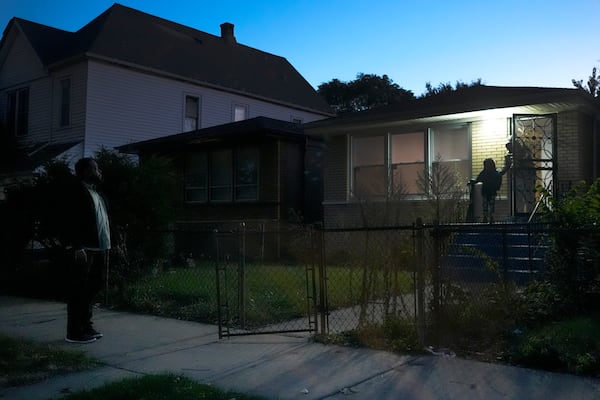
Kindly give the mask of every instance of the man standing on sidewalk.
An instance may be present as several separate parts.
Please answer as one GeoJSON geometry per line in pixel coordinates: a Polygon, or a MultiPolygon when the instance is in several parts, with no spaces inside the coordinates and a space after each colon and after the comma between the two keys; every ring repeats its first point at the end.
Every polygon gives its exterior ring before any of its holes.
{"type": "Polygon", "coordinates": [[[96,162],[93,158],[82,158],[76,163],[75,168],[77,179],[72,189],[67,194],[67,219],[65,226],[67,243],[73,253],[71,266],[67,275],[68,283],[67,318],[67,332],[65,340],[72,343],[92,343],[103,336],[93,328],[92,319],[92,312],[94,299],[101,289],[103,280],[106,276],[108,264],[108,252],[110,248],[110,230],[106,202],[98,187],[101,182],[101,173],[96,162]]]}

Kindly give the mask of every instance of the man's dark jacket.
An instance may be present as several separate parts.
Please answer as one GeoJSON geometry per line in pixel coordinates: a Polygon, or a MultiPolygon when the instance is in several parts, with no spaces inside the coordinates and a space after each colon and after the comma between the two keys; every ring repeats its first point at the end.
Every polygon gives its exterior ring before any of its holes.
{"type": "MultiPolygon", "coordinates": [[[[82,181],[77,180],[66,190],[66,217],[64,233],[64,238],[66,246],[71,246],[75,249],[90,248],[99,248],[98,231],[95,206],[90,192],[82,181]]],[[[107,207],[106,197],[97,189],[96,190],[104,202],[107,207]]]]}

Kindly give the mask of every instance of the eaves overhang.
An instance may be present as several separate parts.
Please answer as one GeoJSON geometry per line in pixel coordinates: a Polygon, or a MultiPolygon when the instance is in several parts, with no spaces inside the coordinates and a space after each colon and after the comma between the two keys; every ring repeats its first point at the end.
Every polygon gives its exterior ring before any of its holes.
{"type": "MultiPolygon", "coordinates": [[[[548,114],[580,109],[582,108],[582,102],[569,100],[557,102],[522,105],[474,110],[448,113],[422,113],[422,116],[414,117],[408,117],[400,113],[387,113],[374,115],[370,118],[333,118],[304,125],[306,133],[310,135],[321,135],[325,137],[340,134],[366,130],[381,130],[412,126],[425,126],[443,123],[456,123],[503,118],[508,118],[515,114],[548,114]]],[[[589,111],[594,111],[590,107],[584,107],[589,111]]]]}

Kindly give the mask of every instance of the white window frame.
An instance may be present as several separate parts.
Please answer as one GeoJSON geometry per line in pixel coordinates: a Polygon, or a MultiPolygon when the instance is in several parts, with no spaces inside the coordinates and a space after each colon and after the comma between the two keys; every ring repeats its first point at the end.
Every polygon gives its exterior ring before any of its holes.
{"type": "MultiPolygon", "coordinates": [[[[468,180],[472,171],[470,170],[471,166],[472,154],[471,123],[461,124],[442,124],[421,130],[413,130],[406,132],[399,132],[395,131],[383,133],[348,135],[349,140],[348,151],[348,166],[349,188],[348,199],[358,200],[363,196],[367,196],[371,199],[383,199],[387,196],[395,196],[394,179],[394,174],[395,166],[404,165],[416,165],[421,166],[424,173],[426,168],[430,171],[433,163],[437,162],[435,155],[434,132],[437,130],[455,130],[466,129],[466,148],[463,157],[441,161],[462,164],[468,168],[467,174],[464,178],[468,180]],[[380,137],[383,136],[383,145],[381,150],[383,155],[383,165],[385,173],[384,183],[386,188],[385,193],[381,194],[363,195],[357,192],[355,174],[355,139],[370,137],[380,137]],[[408,157],[406,161],[395,162],[393,151],[393,139],[401,137],[403,135],[422,135],[423,144],[422,153],[419,157],[412,158],[408,157]]],[[[425,194],[418,190],[418,192],[413,185],[413,190],[404,194],[406,199],[425,199],[425,194]]],[[[379,166],[382,164],[372,165],[379,166]]]]}
{"type": "MultiPolygon", "coordinates": [[[[433,164],[438,162],[450,164],[462,164],[466,167],[465,176],[462,176],[466,184],[472,177],[472,142],[471,123],[466,123],[458,124],[448,123],[434,126],[428,128],[428,167],[431,171],[433,164]],[[435,139],[435,135],[436,131],[458,131],[463,129],[466,136],[466,150],[462,157],[461,156],[448,158],[442,158],[441,161],[437,159],[439,154],[436,150],[437,147],[435,139]]],[[[455,140],[452,142],[456,143],[458,141],[455,140]]]]}
{"type": "Polygon", "coordinates": [[[249,106],[246,104],[237,103],[233,103],[232,106],[232,121],[235,122],[242,121],[248,119],[249,115],[249,106]],[[238,112],[239,111],[243,111],[243,117],[241,118],[239,117],[238,112]]]}
{"type": "Polygon", "coordinates": [[[201,128],[201,109],[202,99],[200,95],[196,94],[188,93],[184,93],[183,100],[183,112],[182,131],[187,132],[197,130],[201,128]],[[196,114],[195,118],[188,116],[188,99],[197,99],[197,105],[196,114]],[[190,124],[193,120],[194,128],[190,124]]]}

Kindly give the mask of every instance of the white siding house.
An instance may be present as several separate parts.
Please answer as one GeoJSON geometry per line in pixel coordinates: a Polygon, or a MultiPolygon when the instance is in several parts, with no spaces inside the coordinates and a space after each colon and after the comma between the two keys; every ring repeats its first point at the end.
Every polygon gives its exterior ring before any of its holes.
{"type": "Polygon", "coordinates": [[[2,134],[14,136],[28,154],[33,154],[40,148],[55,144],[71,144],[68,150],[59,146],[61,154],[74,158],[92,155],[102,147],[112,148],[126,144],[224,124],[243,119],[266,117],[289,122],[312,122],[332,115],[328,106],[308,83],[284,58],[239,44],[233,35],[233,24],[223,23],[221,36],[215,36],[116,4],[76,32],[69,32],[14,17],[4,31],[0,45],[0,121],[3,127],[2,134]]]}

